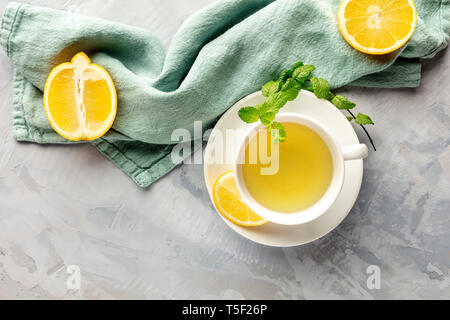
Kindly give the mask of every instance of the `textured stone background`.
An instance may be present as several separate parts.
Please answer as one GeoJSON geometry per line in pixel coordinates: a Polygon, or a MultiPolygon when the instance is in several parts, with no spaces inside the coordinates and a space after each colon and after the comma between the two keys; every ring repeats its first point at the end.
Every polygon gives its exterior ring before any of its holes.
{"type": "MultiPolygon", "coordinates": [[[[389,90],[348,88],[342,91],[359,104],[360,110],[372,115],[377,124],[371,131],[379,148],[367,161],[362,191],[357,204],[343,223],[329,235],[309,245],[287,249],[269,248],[249,242],[231,231],[215,213],[204,186],[202,166],[183,165],[147,190],[142,190],[91,146],[40,146],[15,142],[11,135],[12,64],[2,51],[0,55],[0,298],[64,299],[81,298],[228,298],[269,299],[337,298],[366,299],[450,298],[450,147],[450,56],[445,52],[424,65],[423,85],[417,89],[389,90]],[[81,290],[67,291],[67,265],[79,265],[82,273],[81,290]],[[366,268],[372,264],[381,266],[381,290],[368,290],[366,268]]],[[[97,16],[151,29],[168,46],[175,32],[186,18],[212,0],[135,0],[126,2],[122,0],[35,0],[26,2],[97,16]]],[[[9,1],[0,0],[1,12],[9,1]]],[[[367,142],[361,131],[356,128],[361,140],[367,142]]]]}

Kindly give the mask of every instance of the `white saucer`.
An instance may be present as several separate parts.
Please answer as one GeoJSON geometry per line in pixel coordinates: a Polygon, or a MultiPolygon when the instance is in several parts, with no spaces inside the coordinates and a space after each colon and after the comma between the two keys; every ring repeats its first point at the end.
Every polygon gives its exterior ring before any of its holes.
{"type": "MultiPolygon", "coordinates": [[[[345,168],[346,172],[342,191],[331,208],[319,219],[306,224],[293,226],[286,226],[269,223],[263,226],[246,228],[234,224],[226,219],[218,212],[219,215],[228,226],[247,239],[265,245],[279,247],[288,247],[302,245],[313,241],[327,234],[339,225],[350,211],[356,200],[360,190],[363,174],[363,160],[346,161],[345,168]]],[[[242,121],[238,116],[238,110],[243,107],[256,105],[263,103],[265,99],[259,91],[246,97],[238,102],[226,112],[218,122],[213,130],[204,154],[204,172],[206,184],[212,203],[214,203],[212,196],[212,190],[215,180],[224,172],[233,170],[233,164],[216,164],[212,159],[217,149],[220,145],[217,138],[219,135],[224,137],[223,144],[224,148],[228,154],[233,153],[228,159],[234,159],[234,155],[237,151],[237,141],[226,141],[226,131],[230,129],[245,129],[250,126],[242,121]]],[[[336,107],[326,100],[320,100],[311,92],[302,90],[296,100],[287,104],[280,112],[291,112],[310,116],[326,126],[342,146],[358,144],[359,140],[352,126],[343,114],[336,107]]]]}

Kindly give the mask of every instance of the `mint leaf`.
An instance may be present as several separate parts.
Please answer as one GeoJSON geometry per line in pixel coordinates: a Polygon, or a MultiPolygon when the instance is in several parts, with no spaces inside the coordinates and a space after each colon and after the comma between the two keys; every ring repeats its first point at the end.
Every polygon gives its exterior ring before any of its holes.
{"type": "Polygon", "coordinates": [[[281,89],[284,84],[286,83],[288,79],[292,77],[293,71],[291,70],[285,70],[281,75],[278,81],[279,85],[279,89],[281,89]]]}
{"type": "Polygon", "coordinates": [[[307,90],[311,92],[313,92],[313,90],[312,85],[310,81],[307,81],[302,84],[302,89],[307,90]]]}
{"type": "Polygon", "coordinates": [[[315,69],[315,67],[311,65],[305,65],[297,67],[294,71],[293,70],[292,77],[296,80],[301,83],[309,79],[312,73],[315,69]]]}
{"type": "Polygon", "coordinates": [[[288,96],[289,95],[284,92],[278,92],[274,94],[273,94],[267,98],[262,107],[260,111],[261,114],[268,112],[273,112],[277,113],[287,102],[288,100],[288,96]]]}
{"type": "Polygon", "coordinates": [[[249,123],[253,123],[259,120],[259,112],[257,108],[255,107],[243,107],[245,108],[241,108],[238,113],[239,116],[244,122],[249,123]]]}
{"type": "Polygon", "coordinates": [[[296,99],[301,89],[301,86],[295,79],[291,78],[284,84],[281,90],[283,95],[287,100],[288,101],[292,101],[296,99]]]}
{"type": "Polygon", "coordinates": [[[274,112],[267,112],[263,114],[262,114],[260,118],[262,124],[266,126],[270,125],[271,122],[275,119],[276,113],[274,112]]]}
{"type": "Polygon", "coordinates": [[[328,101],[332,101],[335,97],[335,95],[330,91],[329,90],[328,95],[326,98],[328,101]]]}
{"type": "Polygon", "coordinates": [[[283,142],[286,140],[286,132],[282,124],[277,122],[273,122],[270,126],[269,128],[272,136],[273,137],[273,141],[274,143],[283,142]]]}
{"type": "Polygon", "coordinates": [[[349,122],[352,122],[353,121],[353,117],[346,117],[349,122]]]}
{"type": "Polygon", "coordinates": [[[300,61],[298,62],[294,65],[292,69],[294,70],[298,68],[299,67],[304,65],[303,62],[300,61]]]}
{"type": "Polygon", "coordinates": [[[360,113],[359,113],[356,118],[355,121],[357,124],[364,125],[373,125],[374,123],[370,117],[364,114],[360,113]]]}
{"type": "Polygon", "coordinates": [[[356,105],[348,100],[344,97],[340,95],[336,95],[331,101],[338,109],[345,109],[343,110],[353,109],[356,105]]]}
{"type": "Polygon", "coordinates": [[[279,83],[276,81],[269,81],[269,82],[265,84],[262,88],[262,93],[265,97],[269,97],[271,94],[276,93],[279,89],[279,83]]]}
{"type": "Polygon", "coordinates": [[[327,98],[330,91],[330,85],[327,80],[320,78],[313,77],[311,80],[313,91],[317,98],[321,99],[325,99],[327,98]]]}
{"type": "Polygon", "coordinates": [[[281,91],[285,92],[293,88],[301,88],[301,86],[295,79],[291,78],[289,78],[281,88],[281,91]]]}

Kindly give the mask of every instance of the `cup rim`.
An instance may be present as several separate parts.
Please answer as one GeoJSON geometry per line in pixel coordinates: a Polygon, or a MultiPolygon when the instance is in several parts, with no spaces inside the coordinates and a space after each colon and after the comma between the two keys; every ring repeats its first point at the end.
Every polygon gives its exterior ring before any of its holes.
{"type": "Polygon", "coordinates": [[[327,190],[321,198],[313,205],[301,211],[291,213],[279,212],[269,209],[257,202],[250,193],[247,188],[243,179],[240,161],[245,153],[246,148],[250,141],[249,137],[253,137],[258,131],[265,127],[261,123],[257,123],[250,128],[239,143],[234,165],[235,177],[236,184],[241,196],[246,204],[256,213],[265,219],[276,224],[287,225],[296,225],[308,223],[321,217],[333,204],[336,200],[342,189],[345,173],[345,163],[341,147],[334,137],[331,134],[321,123],[308,116],[291,113],[283,113],[276,116],[275,121],[280,122],[292,122],[307,126],[315,132],[320,135],[329,148],[332,155],[333,163],[333,173],[332,180],[327,190]]]}

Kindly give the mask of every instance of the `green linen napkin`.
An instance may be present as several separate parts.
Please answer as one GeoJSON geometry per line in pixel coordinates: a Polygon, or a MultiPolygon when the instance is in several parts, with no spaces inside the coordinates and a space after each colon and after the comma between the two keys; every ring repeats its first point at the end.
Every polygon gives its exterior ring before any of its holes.
{"type": "MultiPolygon", "coordinates": [[[[333,89],[349,84],[374,87],[417,87],[420,81],[421,58],[430,58],[446,47],[450,30],[450,0],[416,0],[419,18],[414,36],[404,48],[393,54],[377,58],[360,53],[350,47],[341,36],[337,27],[336,14],[340,0],[223,0],[212,4],[187,20],[174,38],[166,55],[159,40],[149,31],[95,18],[76,15],[66,12],[11,2],[4,12],[0,32],[0,44],[14,63],[13,131],[16,140],[40,143],[70,143],[53,131],[46,118],[42,101],[42,92],[46,78],[53,67],[69,60],[79,51],[85,51],[94,62],[106,68],[112,76],[118,92],[118,115],[109,134],[91,143],[132,178],[139,186],[146,187],[172,169],[176,164],[172,162],[170,154],[175,142],[171,140],[172,132],[179,127],[194,131],[194,121],[202,121],[205,129],[211,127],[223,112],[241,98],[260,89],[262,85],[299,60],[317,66],[316,75],[330,80],[333,89]]],[[[123,10],[133,10],[129,4],[123,10]]]]}

